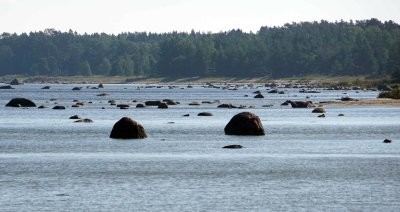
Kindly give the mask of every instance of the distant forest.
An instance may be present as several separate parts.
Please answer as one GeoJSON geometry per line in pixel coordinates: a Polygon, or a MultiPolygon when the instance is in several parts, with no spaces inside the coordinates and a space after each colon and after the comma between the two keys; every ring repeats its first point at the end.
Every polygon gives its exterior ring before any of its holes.
{"type": "Polygon", "coordinates": [[[270,77],[285,77],[313,75],[340,76],[344,75],[385,76],[392,74],[400,64],[400,26],[392,21],[382,22],[376,19],[346,22],[342,21],[333,23],[325,21],[286,24],[280,27],[261,27],[259,31],[254,33],[248,33],[238,30],[216,33],[201,33],[197,32],[183,33],[176,32],[168,33],[124,33],[116,35],[102,34],[78,34],[72,31],[62,32],[52,29],[36,32],[17,34],[4,33],[0,35],[0,75],[24,75],[28,76],[43,75],[51,76],[98,75],[149,76],[180,77],[208,76],[245,77],[265,76],[270,77]]]}

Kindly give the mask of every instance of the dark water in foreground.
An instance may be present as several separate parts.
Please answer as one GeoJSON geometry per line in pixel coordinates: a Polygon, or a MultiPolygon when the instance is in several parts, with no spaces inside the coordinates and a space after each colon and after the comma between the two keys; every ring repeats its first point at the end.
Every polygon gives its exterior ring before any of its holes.
{"type": "Polygon", "coordinates": [[[0,211],[322,211],[398,211],[400,207],[400,107],[345,106],[326,106],[326,118],[317,118],[311,109],[293,109],[279,104],[288,99],[304,99],[309,95],[314,102],[330,100],[344,96],[343,92],[355,98],[376,98],[377,92],[334,91],[323,91],[317,94],[303,94],[292,88],[283,95],[263,93],[266,99],[252,99],[252,91],[265,89],[240,89],[236,91],[195,87],[191,89],[150,88],[137,90],[137,85],[108,85],[102,90],[84,89],[80,91],[71,91],[72,85],[52,85],[52,90],[41,90],[42,85],[19,85],[13,90],[0,90],[0,211]],[[259,115],[268,134],[261,137],[237,137],[224,135],[223,129],[232,116],[243,111],[249,111],[259,115]],[[113,140],[108,137],[114,123],[124,116],[130,116],[142,124],[150,137],[145,140],[113,140]],[[55,97],[60,105],[71,106],[74,99],[94,102],[81,108],[68,107],[65,111],[13,108],[1,107],[14,97],[26,97],[41,105],[53,106],[55,102],[46,102],[55,97]],[[165,110],[151,108],[122,110],[107,104],[107,100],[114,99],[118,102],[136,104],[131,101],[160,100],[166,98],[176,99],[182,103],[165,110]],[[256,109],[217,109],[217,104],[203,104],[199,106],[187,106],[190,101],[217,100],[228,103],[254,105],[256,109]],[[68,117],[75,114],[95,121],[90,124],[73,123],[68,117]],[[241,144],[246,148],[237,150],[220,148],[229,144],[241,144]],[[196,117],[197,112],[213,112],[213,117],[196,117]],[[384,138],[395,140],[393,144],[382,144],[384,138]],[[110,93],[107,97],[95,96],[103,92],[110,93]],[[273,107],[261,107],[271,103],[273,107]],[[181,117],[189,112],[190,117],[181,117]],[[345,117],[337,117],[342,112],[345,117]]]}

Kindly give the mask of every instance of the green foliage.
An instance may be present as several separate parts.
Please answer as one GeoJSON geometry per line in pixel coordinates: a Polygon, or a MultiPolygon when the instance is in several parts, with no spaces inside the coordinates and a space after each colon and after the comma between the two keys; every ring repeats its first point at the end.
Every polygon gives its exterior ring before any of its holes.
{"type": "Polygon", "coordinates": [[[381,92],[378,97],[379,98],[385,98],[400,99],[400,91],[399,89],[395,89],[395,90],[388,92],[381,92]]]}
{"type": "Polygon", "coordinates": [[[400,83],[400,66],[398,66],[394,72],[392,74],[392,81],[395,83],[400,83]]]}
{"type": "Polygon", "coordinates": [[[117,35],[97,34],[89,34],[80,35],[73,31],[65,32],[60,32],[53,29],[47,29],[43,32],[24,33],[20,35],[4,33],[0,36],[0,75],[18,74],[60,76],[87,75],[158,76],[177,77],[208,76],[247,77],[295,77],[311,75],[332,76],[370,76],[374,78],[380,78],[391,75],[395,82],[399,82],[400,71],[395,68],[400,66],[400,26],[392,21],[388,21],[383,23],[375,19],[354,22],[339,22],[331,23],[326,21],[294,23],[285,25],[281,27],[263,27],[256,33],[246,33],[238,30],[216,33],[201,33],[192,31],[191,33],[166,33],[162,34],[146,33],[125,33],[117,35]]]}

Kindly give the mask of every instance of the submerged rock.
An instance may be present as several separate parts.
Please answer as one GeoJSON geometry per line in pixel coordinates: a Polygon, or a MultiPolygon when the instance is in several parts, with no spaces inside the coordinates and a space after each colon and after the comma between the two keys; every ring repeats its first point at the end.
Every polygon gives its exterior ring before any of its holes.
{"type": "Polygon", "coordinates": [[[234,149],[240,149],[244,147],[240,145],[226,145],[228,146],[224,146],[223,148],[234,149]]]}
{"type": "Polygon", "coordinates": [[[25,98],[15,98],[10,101],[10,102],[5,105],[7,107],[36,107],[36,104],[30,100],[25,98]]]}
{"type": "Polygon", "coordinates": [[[256,115],[252,113],[248,112],[243,112],[234,116],[229,122],[226,126],[224,130],[226,135],[255,135],[253,136],[260,135],[265,135],[265,131],[262,125],[260,118],[256,115]]]}
{"type": "Polygon", "coordinates": [[[201,112],[200,114],[199,112],[197,116],[213,116],[213,114],[208,112],[201,112]]]}
{"type": "Polygon", "coordinates": [[[76,123],[93,123],[93,120],[86,118],[85,119],[81,119],[74,122],[76,123]]]}
{"type": "Polygon", "coordinates": [[[121,139],[138,139],[147,138],[147,135],[142,125],[141,125],[135,121],[128,117],[123,117],[117,122],[114,125],[110,135],[110,138],[121,139]]]}
{"type": "Polygon", "coordinates": [[[9,85],[4,85],[6,86],[0,86],[0,89],[15,89],[13,87],[9,85]]]}

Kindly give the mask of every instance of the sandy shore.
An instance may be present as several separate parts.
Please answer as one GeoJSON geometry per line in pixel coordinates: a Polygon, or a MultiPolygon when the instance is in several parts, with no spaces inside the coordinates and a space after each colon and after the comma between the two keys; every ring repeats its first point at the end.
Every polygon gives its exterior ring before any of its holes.
{"type": "Polygon", "coordinates": [[[378,98],[376,99],[368,99],[356,101],[347,101],[333,102],[329,102],[323,103],[323,105],[336,106],[371,106],[375,105],[386,106],[384,105],[391,106],[400,106],[400,99],[394,99],[378,98]]]}

